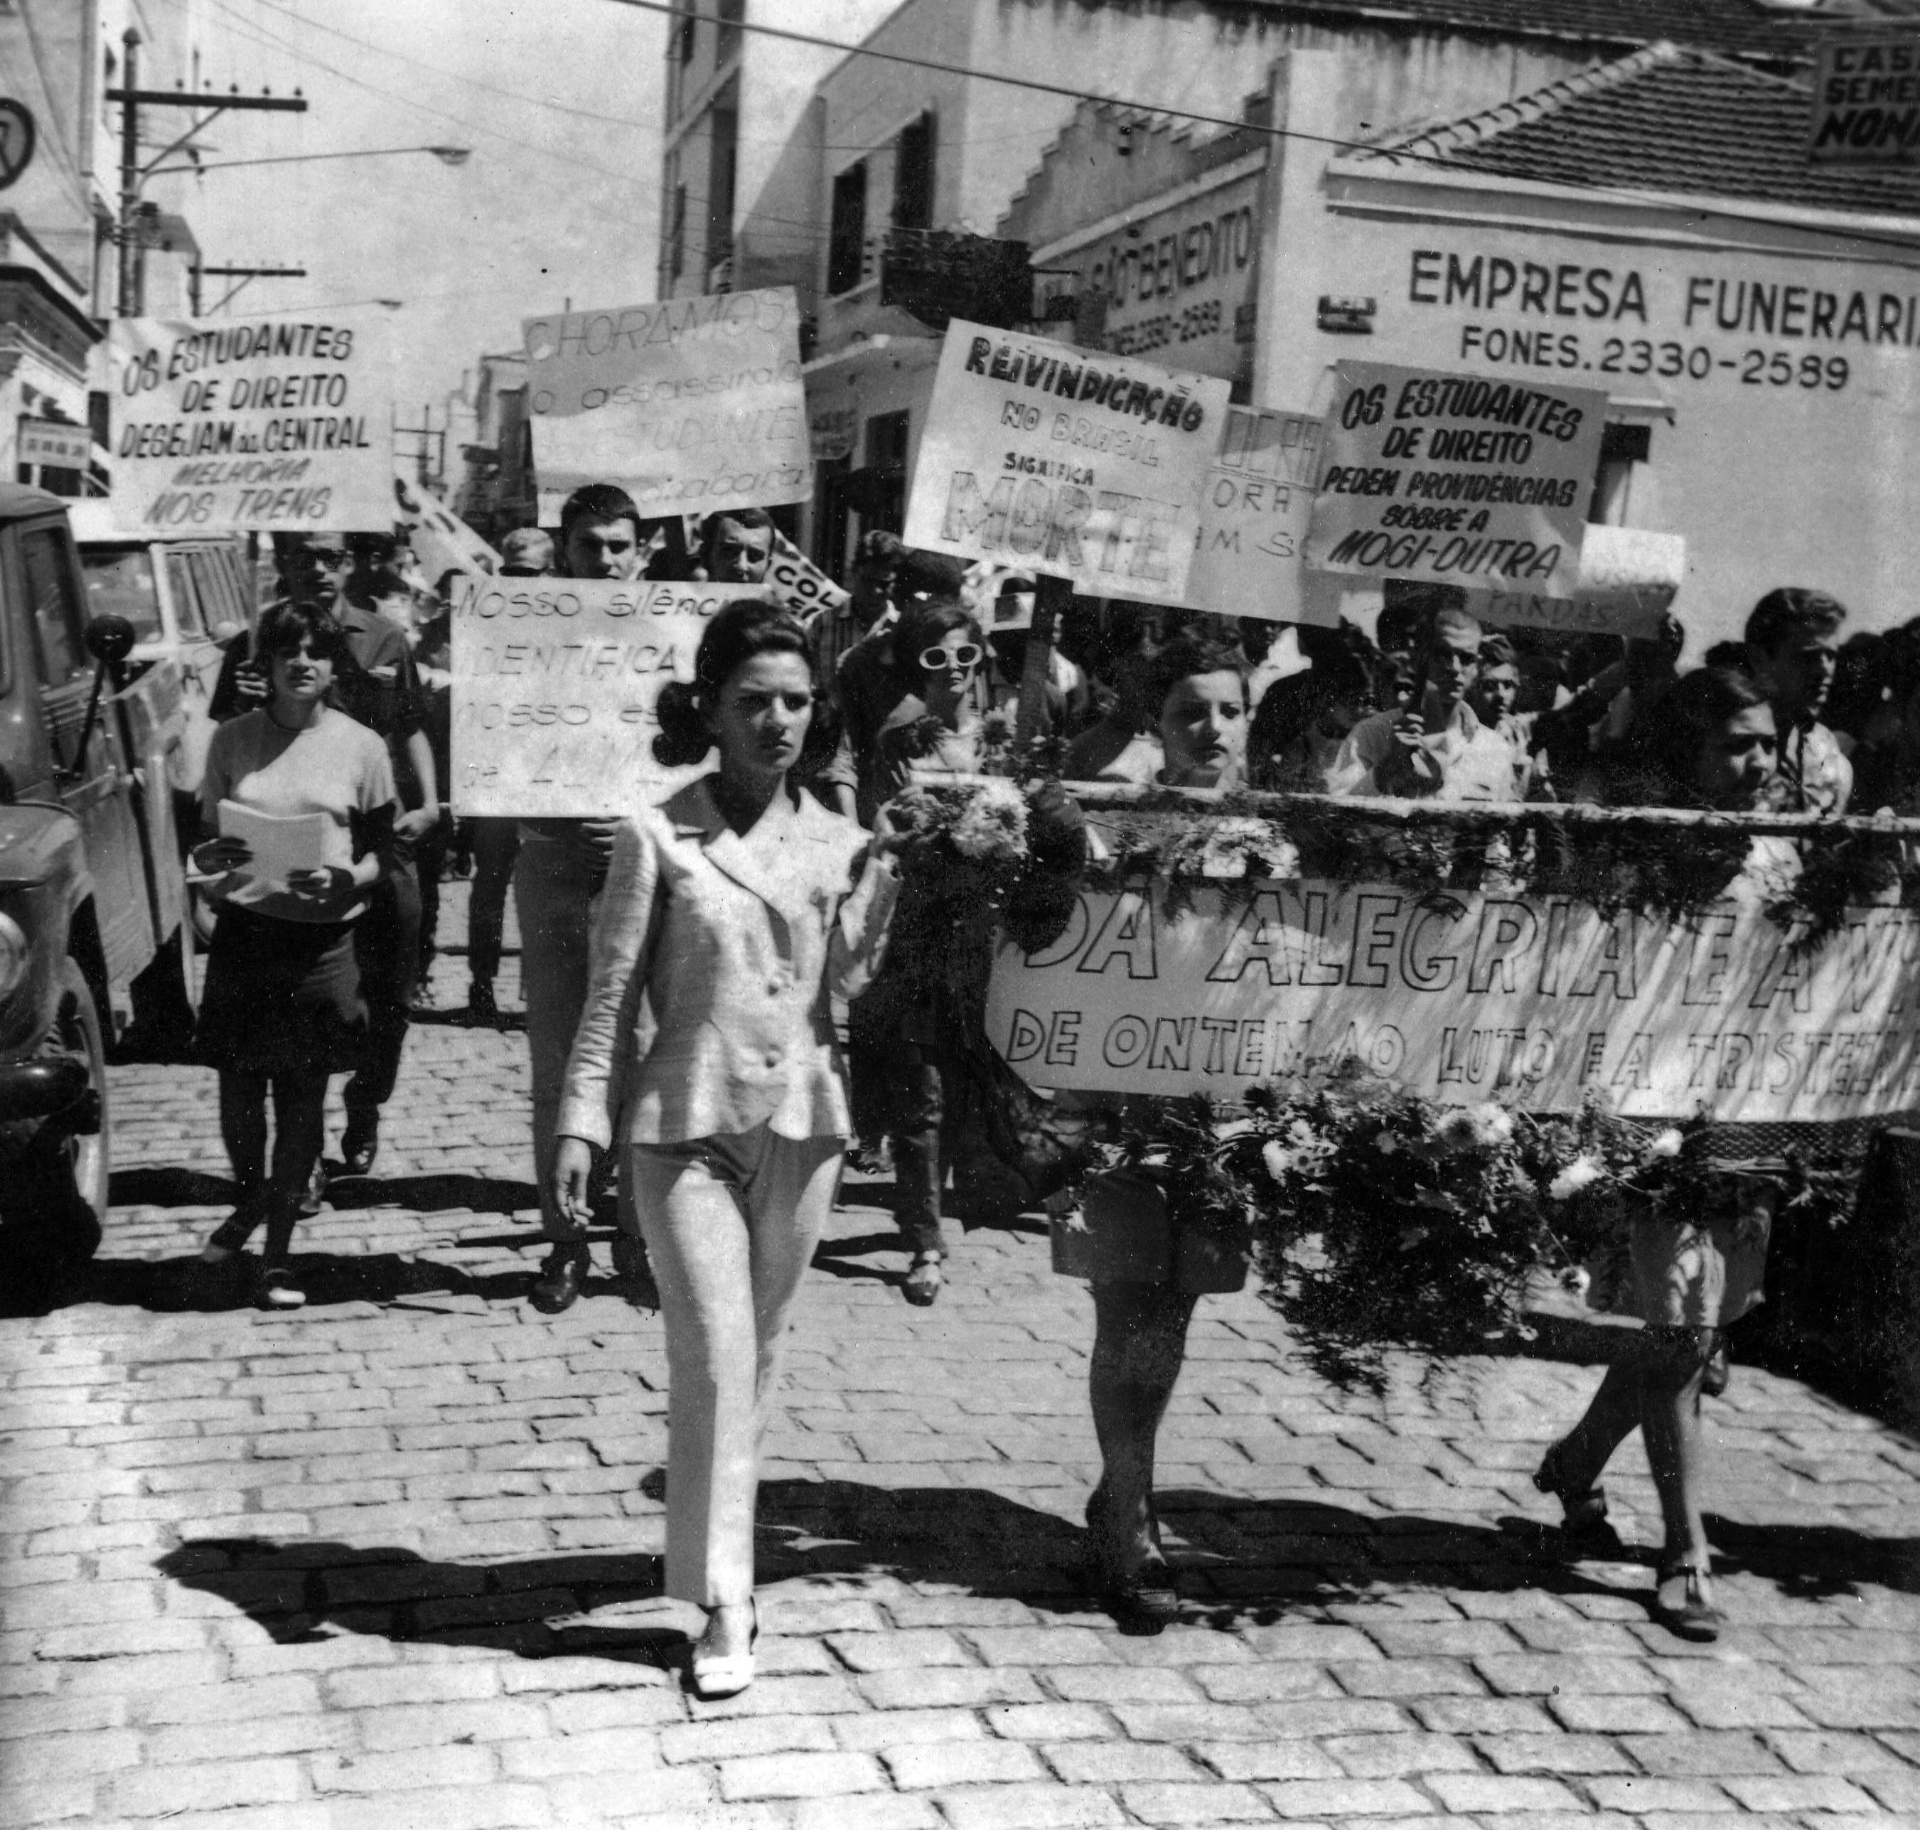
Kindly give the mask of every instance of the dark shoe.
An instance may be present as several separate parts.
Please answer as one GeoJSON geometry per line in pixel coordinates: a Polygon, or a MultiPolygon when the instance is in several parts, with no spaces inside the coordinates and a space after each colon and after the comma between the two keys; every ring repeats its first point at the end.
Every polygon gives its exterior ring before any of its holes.
{"type": "Polygon", "coordinates": [[[883,1136],[875,1143],[856,1138],[850,1142],[845,1154],[846,1167],[856,1173],[877,1176],[889,1174],[893,1168],[893,1156],[890,1141],[883,1136]]]}
{"type": "Polygon", "coordinates": [[[310,1171],[306,1186],[298,1198],[297,1211],[300,1216],[309,1218],[318,1214],[322,1209],[328,1189],[328,1174],[324,1160],[317,1159],[310,1171]]]}
{"type": "Polygon", "coordinates": [[[1722,1331],[1716,1333],[1715,1340],[1702,1372],[1701,1389],[1703,1396],[1718,1397],[1725,1394],[1730,1382],[1730,1355],[1727,1335],[1722,1331]]]}
{"type": "Polygon", "coordinates": [[[1140,1559],[1129,1568],[1120,1568],[1110,1554],[1110,1529],[1105,1522],[1106,1491],[1104,1477],[1088,1499],[1084,1515],[1089,1533],[1085,1555],[1085,1571],[1088,1587],[1122,1633],[1131,1636],[1155,1636],[1179,1616],[1180,1604],[1170,1568],[1156,1543],[1135,1544],[1140,1559]]]}
{"type": "Polygon", "coordinates": [[[369,1175],[379,1151],[379,1115],[377,1111],[350,1113],[342,1140],[341,1150],[344,1174],[361,1178],[369,1175]]]}
{"type": "Polygon", "coordinates": [[[554,1246],[544,1262],[541,1272],[532,1285],[530,1297],[533,1306],[542,1313],[557,1314],[569,1309],[579,1296],[590,1266],[590,1252],[585,1242],[565,1242],[554,1246]]]}
{"type": "Polygon", "coordinates": [[[1559,1456],[1563,1445],[1555,1444],[1531,1479],[1537,1490],[1554,1495],[1562,1505],[1563,1517],[1559,1531],[1559,1546],[1570,1559],[1611,1559],[1625,1556],[1627,1550],[1608,1520],[1608,1510],[1604,1489],[1598,1485],[1582,1490],[1573,1488],[1560,1471],[1559,1456]]]}
{"type": "Polygon", "coordinates": [[[1677,1637],[1705,1644],[1717,1640],[1725,1618],[1714,1604],[1709,1570],[1683,1560],[1661,1564],[1653,1612],[1677,1637]]]}
{"type": "Polygon", "coordinates": [[[938,1253],[920,1253],[915,1255],[903,1285],[903,1293],[908,1303],[914,1306],[932,1306],[937,1298],[943,1282],[942,1255],[938,1253]]]}
{"type": "Polygon", "coordinates": [[[467,1008],[467,1021],[470,1027],[501,1028],[501,1018],[491,981],[474,980],[470,985],[467,1008]]]}

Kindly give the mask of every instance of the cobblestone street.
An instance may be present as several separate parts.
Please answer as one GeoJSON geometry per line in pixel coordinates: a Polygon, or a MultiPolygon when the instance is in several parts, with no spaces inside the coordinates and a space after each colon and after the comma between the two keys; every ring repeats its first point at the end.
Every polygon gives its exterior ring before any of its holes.
{"type": "MultiPolygon", "coordinates": [[[[1649,1621],[1651,1563],[1548,1563],[1529,1471],[1590,1393],[1594,1368],[1544,1357],[1399,1367],[1388,1404],[1333,1393],[1304,1370],[1255,1294],[1204,1299],[1163,1445],[1160,1485],[1190,1599],[1186,1620],[1157,1639],[1120,1636],[1079,1587],[1080,1511],[1096,1471],[1084,1382],[1092,1312],[1084,1286],[1051,1276],[1040,1230],[966,1235],[936,1308],[907,1308],[888,1220],[854,1184],[801,1303],[760,1505],[761,1679],[731,1703],[694,1703],[680,1681],[687,1612],[656,1599],[666,1383],[659,1318],[625,1303],[598,1247],[595,1284],[568,1314],[536,1314],[522,1037],[430,1021],[417,1026],[374,1178],[344,1185],[298,1240],[310,1306],[292,1315],[194,1306],[186,1269],[225,1204],[210,1073],[136,1066],[114,1072],[115,1218],[81,1299],[45,1317],[0,1321],[5,1433],[0,1453],[0,1823],[346,1830],[617,1824],[979,1830],[1090,1825],[1692,1826],[1920,1822],[1920,1447],[1808,1389],[1741,1364],[1711,1416],[1722,1599],[1734,1625],[1716,1646],[1688,1646],[1649,1621]]],[[[1623,1537],[1650,1550],[1659,1519],[1636,1442],[1610,1485],[1623,1537]]],[[[465,999],[463,959],[436,968],[442,1009],[465,999]]],[[[464,889],[449,897],[444,932],[464,929],[464,889]]]]}

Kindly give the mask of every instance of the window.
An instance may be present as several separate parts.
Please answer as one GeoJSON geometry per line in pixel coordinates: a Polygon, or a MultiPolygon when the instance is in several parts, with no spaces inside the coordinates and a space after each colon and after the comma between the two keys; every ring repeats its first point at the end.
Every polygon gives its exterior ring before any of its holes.
{"type": "Polygon", "coordinates": [[[1625,526],[1630,520],[1632,488],[1637,468],[1650,462],[1651,427],[1644,423],[1608,422],[1604,428],[1594,490],[1587,517],[1589,522],[1625,526]]]}
{"type": "Polygon", "coordinates": [[[696,48],[698,27],[697,0],[690,0],[689,8],[678,24],[676,35],[676,51],[677,61],[683,68],[693,62],[696,48]]]}
{"type": "Polygon", "coordinates": [[[862,160],[838,174],[833,180],[828,257],[827,293],[836,296],[852,290],[862,281],[864,260],[867,166],[862,160]]]}
{"type": "Polygon", "coordinates": [[[134,626],[140,640],[154,640],[163,633],[151,549],[140,545],[82,549],[81,561],[87,594],[89,619],[108,613],[125,616],[134,626]]]}
{"type": "Polygon", "coordinates": [[[709,270],[731,258],[738,143],[737,82],[730,81],[713,104],[708,217],[705,258],[709,270]]]}
{"type": "Polygon", "coordinates": [[[26,533],[20,541],[28,602],[45,686],[56,689],[87,673],[92,665],[82,642],[82,615],[63,533],[49,528],[26,533]]]}
{"type": "Polygon", "coordinates": [[[669,215],[667,246],[667,271],[669,281],[677,280],[685,269],[685,237],[687,198],[687,190],[685,184],[676,184],[673,189],[669,215]]]}
{"type": "Polygon", "coordinates": [[[739,51],[745,12],[745,0],[719,0],[716,64],[722,66],[739,51]]]}
{"type": "Polygon", "coordinates": [[[933,222],[935,162],[935,117],[929,111],[904,130],[897,141],[892,216],[892,226],[904,229],[931,229],[933,222]]]}

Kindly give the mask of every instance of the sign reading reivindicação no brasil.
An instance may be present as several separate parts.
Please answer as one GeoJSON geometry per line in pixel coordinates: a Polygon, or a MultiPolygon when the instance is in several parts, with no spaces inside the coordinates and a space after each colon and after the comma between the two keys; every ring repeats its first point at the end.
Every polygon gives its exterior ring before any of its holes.
{"type": "Polygon", "coordinates": [[[1226,379],[1169,372],[1144,363],[954,319],[948,327],[914,466],[903,538],[907,544],[1071,580],[1080,592],[1182,604],[1195,544],[1201,486],[1219,446],[1230,387],[1226,379]]]}
{"type": "Polygon", "coordinates": [[[229,321],[122,319],[111,326],[111,434],[115,519],[128,530],[206,534],[242,531],[391,531],[394,518],[391,453],[393,381],[386,326],[372,319],[269,319],[229,321]]]}

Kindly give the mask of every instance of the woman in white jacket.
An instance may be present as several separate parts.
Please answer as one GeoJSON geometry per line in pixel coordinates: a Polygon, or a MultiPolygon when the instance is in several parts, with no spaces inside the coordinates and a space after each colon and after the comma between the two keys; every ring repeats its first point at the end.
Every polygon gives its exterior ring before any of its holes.
{"type": "Polygon", "coordinates": [[[567,1068],[552,1192],[562,1211],[584,1219],[592,1152],[622,1140],[630,1155],[633,1193],[663,1301],[670,1378],[666,1593],[706,1608],[709,1622],[692,1655],[693,1687],[705,1697],[736,1694],[753,1676],[753,1527],[760,1439],[771,1406],[788,1312],[831,1206],[850,1117],[829,999],[860,991],[880,961],[899,884],[887,829],[871,836],[793,786],[816,714],[804,632],[780,605],[751,599],[724,607],[702,636],[693,683],[664,693],[654,754],[669,767],[701,761],[717,745],[719,768],[619,828],[593,936],[590,990],[567,1068]]]}

